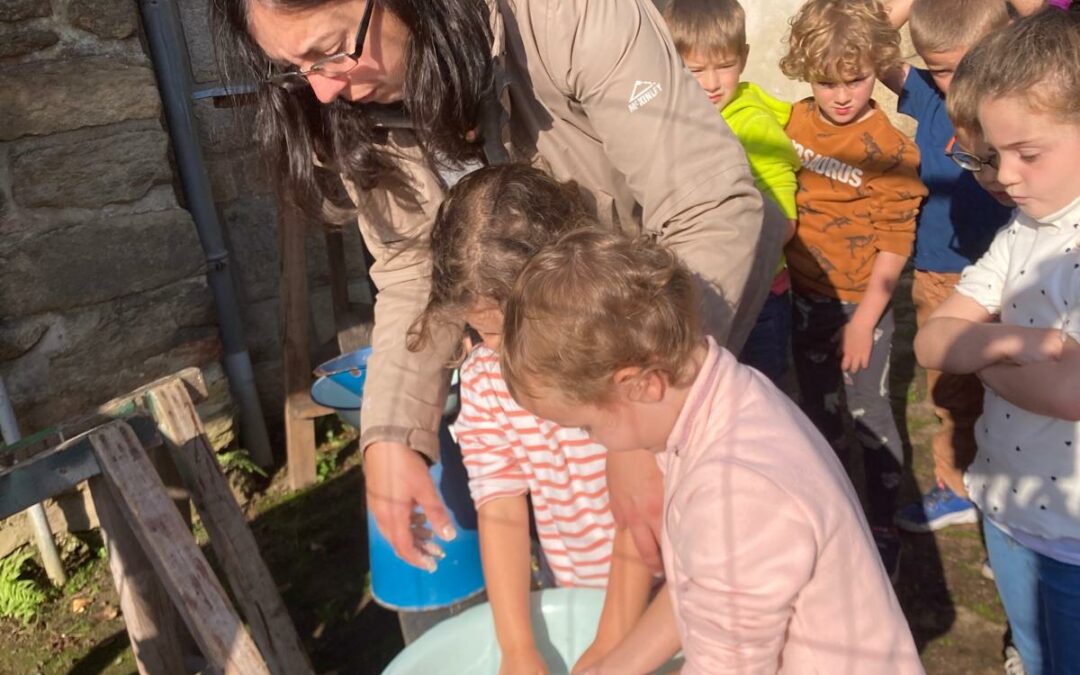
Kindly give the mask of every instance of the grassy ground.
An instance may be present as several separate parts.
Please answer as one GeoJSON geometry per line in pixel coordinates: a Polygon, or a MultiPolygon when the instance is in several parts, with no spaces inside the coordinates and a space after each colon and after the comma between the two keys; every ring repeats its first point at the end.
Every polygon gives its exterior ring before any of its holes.
{"type": "MultiPolygon", "coordinates": [[[[285,492],[280,475],[247,506],[254,532],[318,672],[377,674],[402,647],[395,615],[371,603],[366,572],[368,568],[362,478],[354,443],[338,451],[331,447],[319,464],[323,482],[299,494],[285,492]]],[[[898,594],[917,640],[928,674],[1000,674],[1005,618],[993,584],[980,576],[984,554],[977,526],[956,526],[932,535],[906,535],[898,594]]],[[[100,557],[100,541],[73,546],[69,561],[73,577],[62,592],[55,593],[32,625],[26,627],[10,619],[0,619],[0,674],[126,674],[136,672],[105,561],[100,557]]],[[[910,342],[914,330],[909,287],[904,285],[897,296],[898,332],[892,376],[897,414],[909,435],[913,458],[904,485],[904,499],[914,498],[933,481],[928,442],[935,423],[931,409],[923,402],[926,381],[911,359],[910,342]]]]}

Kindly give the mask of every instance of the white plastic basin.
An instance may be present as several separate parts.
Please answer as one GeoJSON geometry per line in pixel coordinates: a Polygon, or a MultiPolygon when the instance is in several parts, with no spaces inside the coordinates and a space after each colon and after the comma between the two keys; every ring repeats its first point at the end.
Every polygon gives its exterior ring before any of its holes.
{"type": "MultiPolygon", "coordinates": [[[[429,675],[435,673],[450,675],[497,675],[500,661],[490,604],[484,603],[438,624],[405,649],[383,670],[383,675],[429,675]]],[[[551,675],[566,674],[592,641],[603,605],[604,592],[596,589],[549,589],[532,593],[531,601],[531,619],[537,644],[547,663],[551,675]]],[[[672,664],[660,672],[674,671],[679,666],[672,664]]]]}

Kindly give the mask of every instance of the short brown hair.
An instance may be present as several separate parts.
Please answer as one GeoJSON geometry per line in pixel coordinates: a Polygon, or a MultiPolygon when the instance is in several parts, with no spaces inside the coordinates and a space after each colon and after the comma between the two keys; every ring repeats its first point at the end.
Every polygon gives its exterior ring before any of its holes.
{"type": "Polygon", "coordinates": [[[1002,0],[914,0],[910,13],[909,26],[912,41],[916,50],[921,54],[966,49],[974,45],[985,35],[1007,25],[1010,20],[1006,3],[1002,0]]]}
{"type": "Polygon", "coordinates": [[[556,390],[570,402],[604,404],[610,401],[613,374],[624,367],[637,367],[664,374],[678,387],[692,380],[692,355],[703,339],[700,312],[700,294],[696,280],[671,250],[649,239],[632,240],[620,234],[593,228],[574,230],[536,255],[523,270],[506,305],[501,350],[502,373],[512,391],[529,393],[530,385],[556,390]]]}
{"type": "Polygon", "coordinates": [[[569,230],[596,222],[589,216],[583,197],[574,182],[559,182],[539,169],[524,165],[510,164],[478,169],[465,177],[451,189],[438,211],[431,235],[432,257],[432,285],[427,307],[409,330],[408,348],[417,351],[427,341],[436,323],[460,321],[460,314],[470,309],[479,301],[493,301],[501,305],[507,301],[517,276],[536,252],[569,230]]]}
{"type": "Polygon", "coordinates": [[[1033,110],[1054,114],[1074,122],[1080,122],[1080,40],[1080,13],[1049,8],[1024,18],[988,36],[965,56],[950,88],[950,115],[956,114],[956,124],[971,128],[971,110],[976,111],[988,98],[1022,97],[1033,110]],[[954,99],[952,90],[959,75],[963,75],[964,88],[954,99]]]}
{"type": "Polygon", "coordinates": [[[747,45],[744,9],[737,0],[670,0],[663,13],[677,50],[684,56],[694,51],[712,55],[741,56],[747,45]]]}
{"type": "Polygon", "coordinates": [[[781,70],[787,77],[808,82],[839,82],[859,75],[862,63],[868,61],[879,76],[896,66],[900,60],[900,34],[892,26],[883,5],[876,0],[809,0],[792,19],[788,37],[789,51],[780,61],[781,70]]]}
{"type": "Polygon", "coordinates": [[[946,111],[956,131],[979,136],[982,132],[978,117],[980,71],[987,66],[988,41],[983,40],[967,52],[956,68],[946,96],[946,111]]]}

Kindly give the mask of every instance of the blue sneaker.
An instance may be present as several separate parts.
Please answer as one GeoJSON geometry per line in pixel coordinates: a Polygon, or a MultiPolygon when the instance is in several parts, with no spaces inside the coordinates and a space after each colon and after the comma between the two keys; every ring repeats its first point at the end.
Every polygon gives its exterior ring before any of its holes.
{"type": "Polygon", "coordinates": [[[895,525],[906,531],[916,533],[925,533],[938,530],[952,525],[974,523],[978,522],[978,512],[974,504],[969,500],[959,496],[946,486],[938,484],[925,494],[920,501],[908,505],[899,510],[894,518],[895,525]]]}

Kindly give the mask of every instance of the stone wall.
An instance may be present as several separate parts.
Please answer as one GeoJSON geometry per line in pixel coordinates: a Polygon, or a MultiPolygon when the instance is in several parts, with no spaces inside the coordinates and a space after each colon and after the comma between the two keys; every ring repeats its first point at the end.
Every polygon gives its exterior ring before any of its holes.
{"type": "MultiPolygon", "coordinates": [[[[178,203],[154,75],[138,37],[139,23],[134,1],[100,0],[3,0],[0,4],[0,234],[0,371],[11,393],[24,434],[44,428],[168,372],[187,366],[213,366],[221,355],[212,303],[203,274],[203,258],[191,217],[178,203]]],[[[228,443],[231,425],[226,424],[220,443],[228,443]]],[[[220,368],[211,367],[207,376],[220,379],[220,368]]]]}
{"type": "MultiPolygon", "coordinates": [[[[15,404],[17,418],[24,435],[43,429],[154,379],[184,367],[202,367],[214,396],[200,409],[217,448],[234,442],[232,405],[219,361],[221,351],[212,300],[205,281],[203,256],[190,215],[179,205],[154,75],[138,36],[139,20],[133,0],[0,0],[0,207],[0,373],[15,404]]],[[[79,493],[46,505],[54,527],[83,529],[94,522],[79,493]]],[[[0,524],[0,554],[25,541],[27,534],[17,517],[0,524]]]]}

